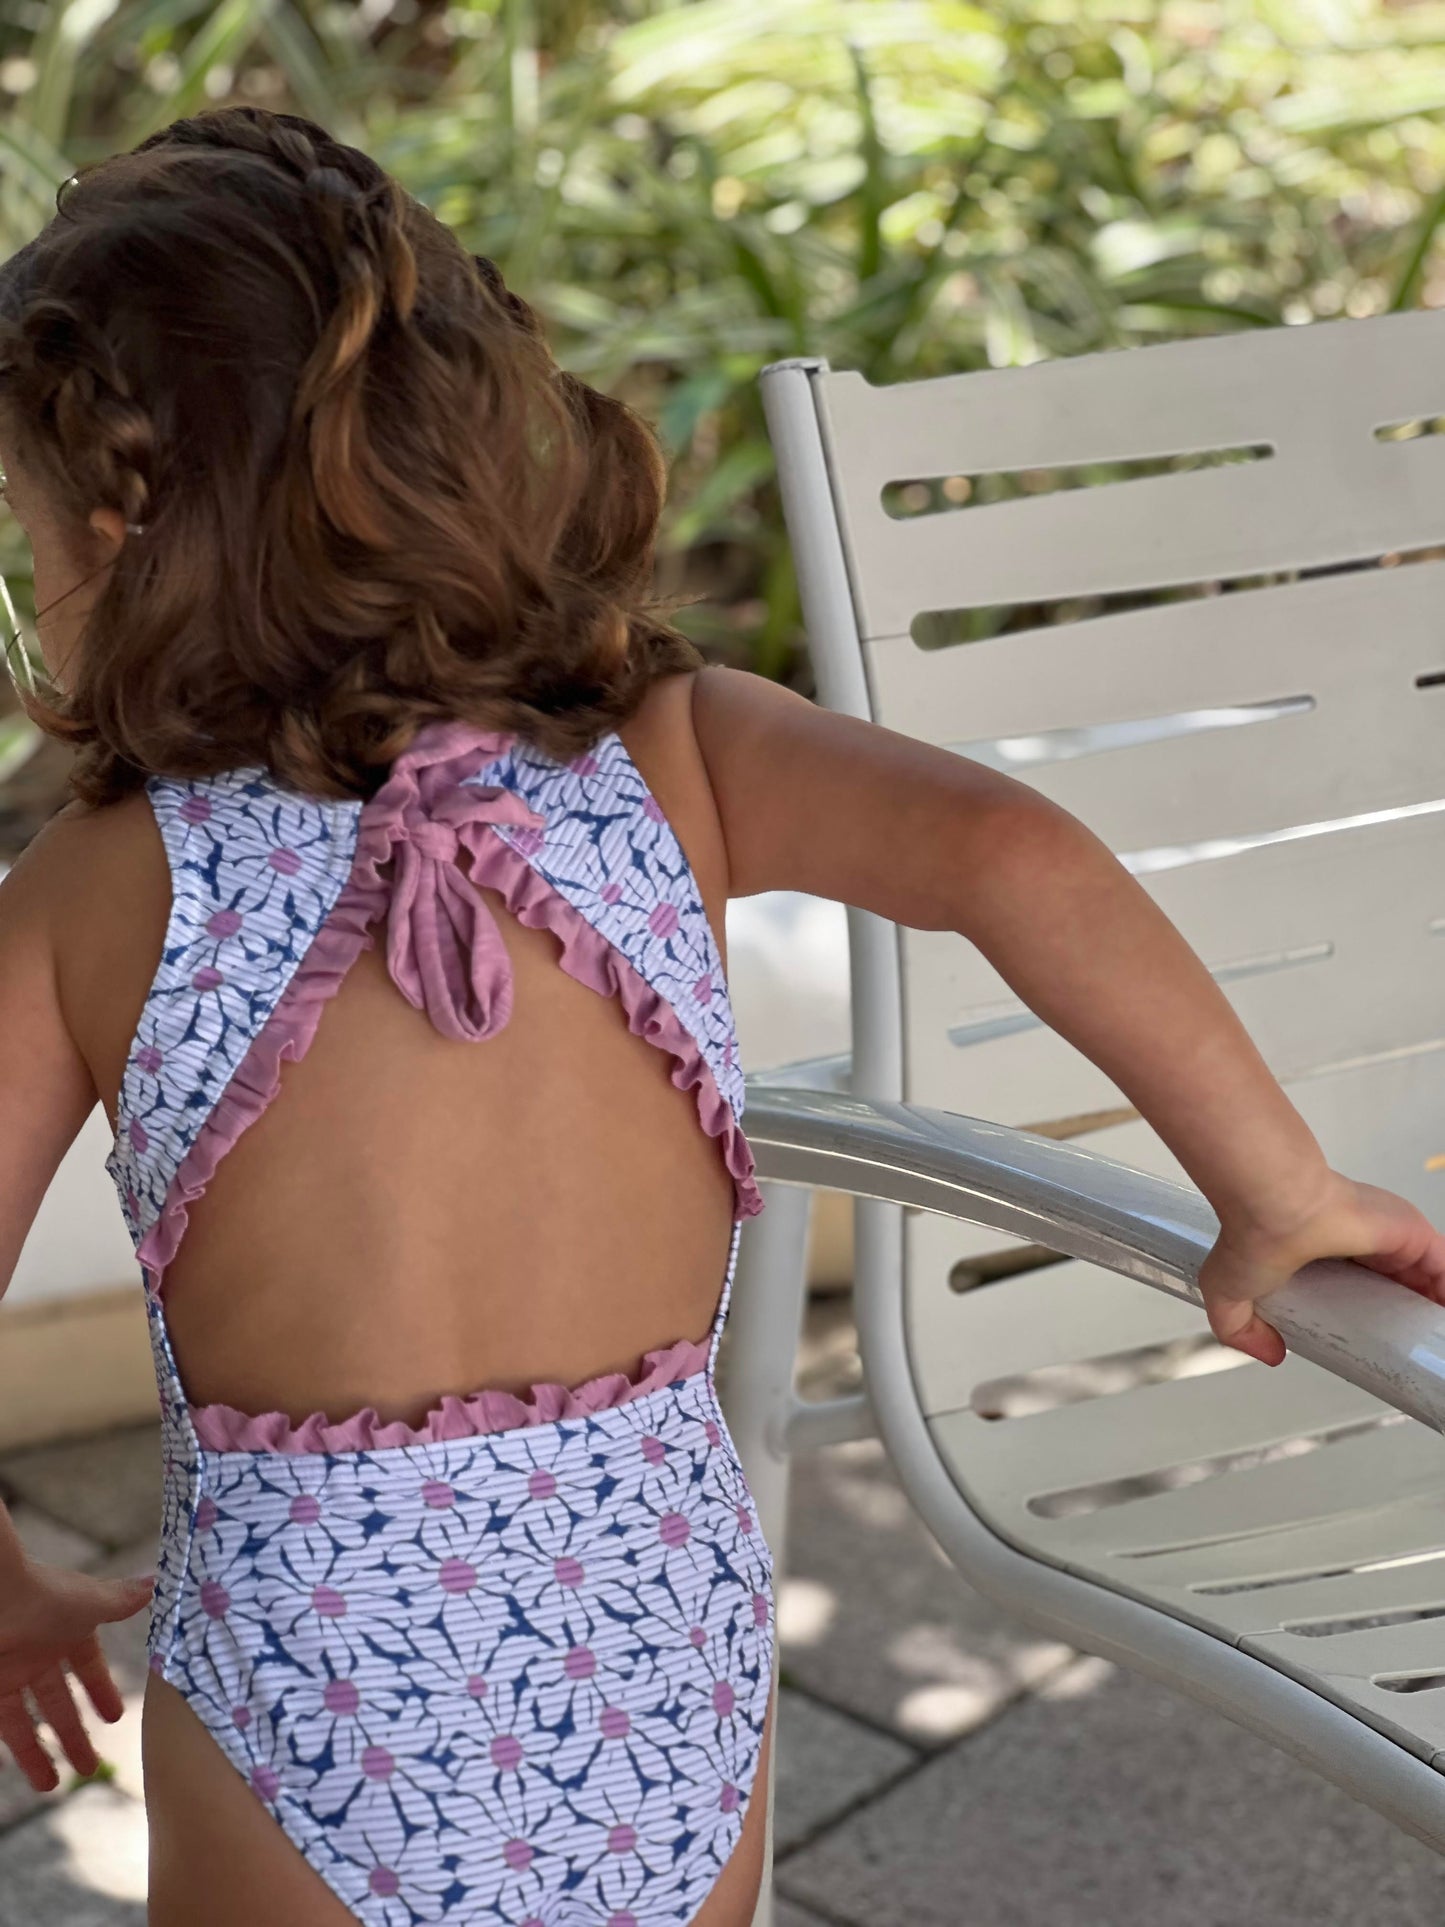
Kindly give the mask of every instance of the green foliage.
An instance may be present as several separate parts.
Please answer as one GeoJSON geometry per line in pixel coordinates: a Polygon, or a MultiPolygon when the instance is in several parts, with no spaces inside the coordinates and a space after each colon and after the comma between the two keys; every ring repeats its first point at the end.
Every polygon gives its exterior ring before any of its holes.
{"type": "Polygon", "coordinates": [[[138,138],[179,113],[232,97],[297,108],[364,144],[542,309],[563,364],[630,399],[657,423],[674,469],[661,555],[664,587],[700,597],[681,619],[709,647],[786,674],[797,645],[797,610],[756,386],[767,360],[810,353],[887,382],[1212,331],[1445,302],[1445,6],[1396,0],[767,0],[365,0],[9,0],[0,55],[0,244],[13,248],[37,227],[69,166],[138,138]]]}

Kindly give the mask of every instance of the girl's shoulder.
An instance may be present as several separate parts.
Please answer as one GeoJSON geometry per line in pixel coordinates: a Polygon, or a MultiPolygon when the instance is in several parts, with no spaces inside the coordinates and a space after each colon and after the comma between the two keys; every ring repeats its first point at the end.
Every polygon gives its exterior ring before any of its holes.
{"type": "Polygon", "coordinates": [[[144,791],[138,790],[104,807],[73,802],[60,809],[41,829],[11,865],[3,883],[5,918],[48,916],[65,920],[69,911],[83,912],[97,888],[123,897],[138,887],[144,896],[147,884],[165,883],[166,863],[152,808],[144,791]]]}
{"type": "Polygon", "coordinates": [[[653,682],[636,713],[615,733],[665,816],[688,859],[716,929],[721,929],[721,912],[729,893],[727,854],[716,801],[695,730],[693,703],[700,672],[686,671],[653,682]]]}
{"type": "Polygon", "coordinates": [[[103,1095],[118,1081],[118,1061],[160,957],[170,902],[170,868],[147,796],[140,791],[102,807],[71,804],[50,820],[15,861],[0,886],[0,952],[14,946],[48,956],[62,1017],[103,1095]]]}

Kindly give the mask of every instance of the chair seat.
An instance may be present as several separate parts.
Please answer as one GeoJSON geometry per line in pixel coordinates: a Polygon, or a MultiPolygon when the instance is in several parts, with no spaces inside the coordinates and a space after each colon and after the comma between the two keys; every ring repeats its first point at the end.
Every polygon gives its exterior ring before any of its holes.
{"type": "MultiPolygon", "coordinates": [[[[983,1416],[971,1406],[929,1414],[929,1431],[964,1500],[991,1529],[1023,1552],[1156,1608],[1264,1660],[1353,1712],[1420,1758],[1445,1770],[1445,1439],[1307,1362],[1293,1358],[1274,1371],[1250,1362],[1168,1382],[1143,1383],[1016,1416],[983,1416]],[[1438,1683],[1399,1691],[1412,1676],[1438,1683]]],[[[1118,1359],[1126,1295],[1138,1300],[1140,1350],[1160,1344],[1160,1309],[1174,1312],[1173,1335],[1207,1332],[1199,1313],[1090,1265],[1068,1264],[967,1294],[980,1300],[979,1338],[992,1326],[1008,1334],[1002,1349],[980,1342],[970,1361],[980,1387],[998,1383],[1000,1363],[1014,1379],[1084,1362],[1067,1340],[1092,1299],[1109,1301],[1100,1322],[1118,1359]],[[1017,1341],[1023,1331],[1034,1336],[1032,1365],[1023,1368],[1017,1341]],[[1015,1300],[1011,1319],[998,1315],[1009,1297],[1015,1300]]],[[[1214,1363],[1210,1348],[1193,1353],[1191,1368],[1214,1363]]]]}

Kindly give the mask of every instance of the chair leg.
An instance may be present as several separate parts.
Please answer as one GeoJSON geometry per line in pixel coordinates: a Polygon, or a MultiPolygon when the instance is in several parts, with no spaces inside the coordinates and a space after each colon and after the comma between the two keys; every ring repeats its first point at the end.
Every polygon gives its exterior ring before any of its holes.
{"type": "MultiPolygon", "coordinates": [[[[775,1573],[781,1580],[786,1546],[789,1466],[783,1431],[794,1399],[795,1365],[806,1299],[806,1264],[812,1193],[804,1189],[770,1183],[762,1187],[767,1209],[746,1227],[741,1244],[720,1387],[721,1402],[755,1500],[759,1524],[773,1557],[775,1573]]],[[[772,1835],[773,1797],[779,1758],[775,1732],[768,1792],[768,1823],[762,1891],[752,1927],[772,1927],[772,1835]]]]}

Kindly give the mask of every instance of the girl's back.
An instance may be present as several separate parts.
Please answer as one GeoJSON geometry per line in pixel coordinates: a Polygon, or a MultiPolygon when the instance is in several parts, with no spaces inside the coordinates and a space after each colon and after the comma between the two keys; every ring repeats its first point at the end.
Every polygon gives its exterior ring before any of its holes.
{"type": "MultiPolygon", "coordinates": [[[[573,879],[568,899],[517,860],[482,889],[484,942],[494,925],[505,950],[483,967],[492,993],[511,977],[511,1013],[481,1049],[463,1049],[401,995],[387,968],[385,918],[348,968],[344,888],[355,821],[374,830],[386,806],[302,802],[257,776],[243,797],[229,781],[153,786],[155,795],[55,826],[50,887],[67,941],[63,997],[121,1143],[113,1165],[152,1254],[175,1247],[164,1273],[165,1311],[182,1376],[194,1402],[336,1422],[365,1407],[417,1427],[442,1398],[484,1386],[519,1393],[635,1371],[644,1354],[707,1335],[726,1269],[737,1194],[727,1158],[745,1179],[748,1159],[728,1106],[741,1097],[719,945],[726,891],[725,852],[690,724],[689,679],[661,683],[623,731],[568,767],[513,752],[491,762],[541,808],[547,829],[536,857],[573,879]],[[147,1206],[191,1156],[159,1241],[147,1206]],[[282,1075],[303,1031],[313,1039],[264,1109],[253,1091],[282,1075]],[[180,1196],[211,1171],[178,1242],[180,1196]]],[[[406,937],[419,940],[473,891],[438,867],[470,868],[468,852],[424,856],[406,937]]],[[[505,835],[527,848],[539,833],[519,823],[477,837],[493,871],[505,835]]]]}

